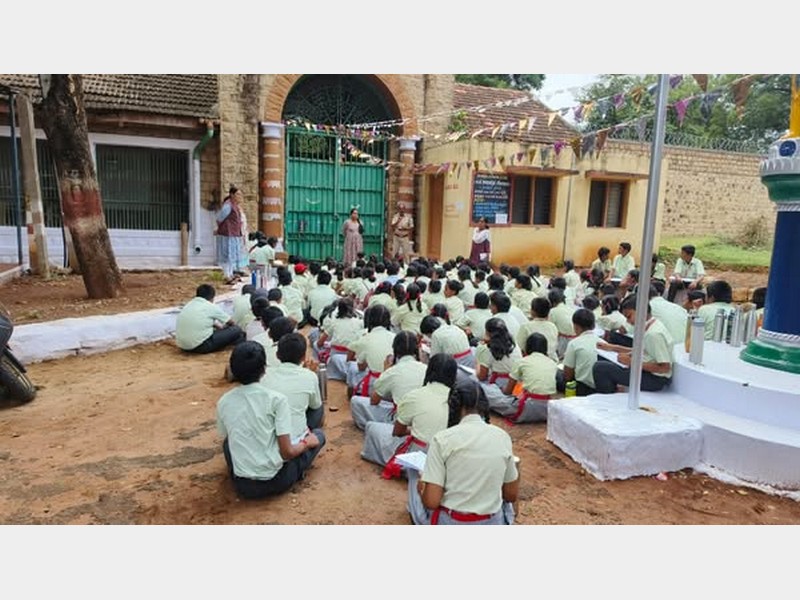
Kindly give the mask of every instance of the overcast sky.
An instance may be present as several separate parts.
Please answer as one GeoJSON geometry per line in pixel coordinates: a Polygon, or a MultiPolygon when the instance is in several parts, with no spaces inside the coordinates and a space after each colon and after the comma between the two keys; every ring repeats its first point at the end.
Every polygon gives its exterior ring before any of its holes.
{"type": "Polygon", "coordinates": [[[542,88],[538,93],[539,98],[550,108],[555,109],[577,106],[578,102],[575,98],[574,90],[570,91],[565,91],[571,88],[582,87],[592,83],[596,80],[599,74],[547,74],[542,88]]]}

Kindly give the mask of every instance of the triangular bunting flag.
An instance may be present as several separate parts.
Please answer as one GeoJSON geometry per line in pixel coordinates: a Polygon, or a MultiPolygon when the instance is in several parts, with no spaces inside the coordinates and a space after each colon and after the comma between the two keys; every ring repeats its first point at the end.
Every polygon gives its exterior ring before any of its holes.
{"type": "Polygon", "coordinates": [[[541,165],[544,166],[549,163],[551,155],[551,149],[548,147],[543,147],[540,152],[540,157],[541,165]]]}
{"type": "Polygon", "coordinates": [[[584,110],[583,115],[584,119],[588,119],[590,114],[594,110],[595,106],[595,102],[594,101],[590,101],[585,104],[584,105],[584,110]]]}
{"type": "Polygon", "coordinates": [[[639,110],[642,97],[644,90],[642,87],[635,87],[630,93],[630,97],[637,110],[639,110]]]}
{"type": "Polygon", "coordinates": [[[658,83],[654,83],[647,87],[647,93],[654,96],[658,88],[658,83]]]}
{"type": "Polygon", "coordinates": [[[473,163],[473,167],[476,172],[479,170],[479,160],[474,160],[473,163]]]}
{"type": "Polygon", "coordinates": [[[676,112],[678,125],[681,126],[684,120],[687,109],[692,97],[688,97],[677,101],[674,106],[676,112]]]}
{"type": "Polygon", "coordinates": [[[556,141],[553,145],[553,148],[556,156],[559,156],[561,151],[566,144],[566,142],[562,140],[558,140],[560,141],[556,141]]]}
{"type": "Polygon", "coordinates": [[[511,125],[512,124],[507,123],[500,125],[500,129],[499,134],[501,138],[507,130],[511,125]]]}
{"type": "Polygon", "coordinates": [[[645,141],[647,121],[648,119],[647,117],[643,117],[637,120],[636,126],[637,136],[639,141],[641,142],[645,141]]]}
{"type": "Polygon", "coordinates": [[[529,148],[527,152],[528,161],[532,164],[535,157],[537,153],[537,148],[529,148]]]}
{"type": "Polygon", "coordinates": [[[692,74],[693,77],[701,89],[704,93],[707,91],[708,83],[708,75],[704,74],[692,74]]]}
{"type": "Polygon", "coordinates": [[[596,133],[591,133],[582,138],[581,150],[581,154],[584,156],[591,154],[594,151],[596,138],[596,133]]]}
{"type": "Polygon", "coordinates": [[[524,153],[522,152],[518,152],[516,155],[516,160],[517,162],[521,162],[524,156],[524,153]]]}
{"type": "Polygon", "coordinates": [[[670,76],[669,81],[669,85],[670,89],[674,89],[676,87],[681,83],[683,79],[683,75],[679,74],[678,75],[674,75],[670,76]]]}
{"type": "Polygon", "coordinates": [[[625,95],[623,93],[619,93],[613,96],[613,102],[615,109],[619,110],[625,105],[626,101],[625,95]]]}
{"type": "Polygon", "coordinates": [[[595,148],[598,155],[603,149],[606,143],[608,137],[609,131],[608,129],[604,129],[597,132],[597,139],[595,148]]]}
{"type": "Polygon", "coordinates": [[[701,102],[700,111],[703,118],[706,122],[710,119],[714,103],[721,97],[722,93],[717,91],[705,95],[701,102]]]}
{"type": "Polygon", "coordinates": [[[552,112],[548,114],[548,127],[550,127],[557,114],[556,112],[552,112]]]}
{"type": "Polygon", "coordinates": [[[581,138],[579,137],[571,139],[570,144],[576,157],[576,158],[580,159],[582,155],[581,154],[581,138]]]}
{"type": "Polygon", "coordinates": [[[461,163],[458,163],[456,175],[457,178],[460,178],[461,175],[462,165],[461,163]]]}
{"type": "Polygon", "coordinates": [[[500,129],[500,126],[497,126],[492,129],[491,136],[492,138],[496,137],[496,136],[500,129]]]}
{"type": "Polygon", "coordinates": [[[532,129],[537,119],[537,117],[533,117],[528,119],[527,131],[530,132],[532,129]]]}
{"type": "Polygon", "coordinates": [[[526,126],[528,121],[527,117],[519,120],[518,125],[518,130],[521,132],[526,126]]]}
{"type": "Polygon", "coordinates": [[[608,113],[612,102],[608,98],[604,98],[597,101],[596,105],[596,109],[601,118],[604,119],[608,113]]]}
{"type": "Polygon", "coordinates": [[[501,168],[504,168],[505,158],[505,157],[500,156],[502,157],[498,157],[498,161],[499,163],[501,168]]]}
{"type": "Polygon", "coordinates": [[[581,121],[583,117],[584,105],[580,105],[574,108],[574,110],[573,115],[577,123],[581,121]]]}
{"type": "Polygon", "coordinates": [[[740,119],[744,110],[744,104],[749,94],[751,83],[751,79],[748,77],[740,80],[733,85],[732,89],[737,115],[740,119]]]}
{"type": "Polygon", "coordinates": [[[476,137],[482,133],[486,131],[486,129],[485,128],[481,128],[473,133],[470,137],[474,139],[476,137]]]}

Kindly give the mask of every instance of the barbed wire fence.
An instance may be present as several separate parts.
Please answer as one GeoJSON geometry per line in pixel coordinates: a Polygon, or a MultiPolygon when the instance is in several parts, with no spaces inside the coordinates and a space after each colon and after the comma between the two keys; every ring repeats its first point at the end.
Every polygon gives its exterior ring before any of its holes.
{"type": "MultiPolygon", "coordinates": [[[[666,132],[664,143],[668,146],[684,147],[738,153],[760,155],[766,155],[770,143],[774,140],[765,140],[760,142],[745,140],[736,140],[725,138],[713,138],[694,135],[682,132],[666,132]]],[[[638,132],[631,128],[626,128],[614,132],[609,135],[609,140],[629,141],[651,144],[653,132],[648,128],[641,139],[638,132]]]]}

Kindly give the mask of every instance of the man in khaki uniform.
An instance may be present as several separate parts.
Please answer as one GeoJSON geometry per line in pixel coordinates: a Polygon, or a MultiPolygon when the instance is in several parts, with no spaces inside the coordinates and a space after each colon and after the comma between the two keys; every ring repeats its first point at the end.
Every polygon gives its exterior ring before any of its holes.
{"type": "Polygon", "coordinates": [[[414,228],[414,221],[412,216],[406,212],[402,204],[398,204],[397,211],[393,217],[391,222],[392,234],[392,256],[401,256],[407,260],[412,254],[412,249],[411,238],[414,228]]]}

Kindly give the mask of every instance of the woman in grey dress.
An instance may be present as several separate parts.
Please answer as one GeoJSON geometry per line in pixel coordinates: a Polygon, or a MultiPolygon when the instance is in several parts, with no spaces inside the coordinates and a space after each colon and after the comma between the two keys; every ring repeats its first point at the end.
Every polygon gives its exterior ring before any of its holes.
{"type": "Polygon", "coordinates": [[[363,252],[363,226],[360,221],[357,207],[350,210],[350,217],[343,225],[342,230],[342,234],[344,238],[344,256],[343,263],[347,266],[353,266],[357,258],[358,253],[363,252]]]}

